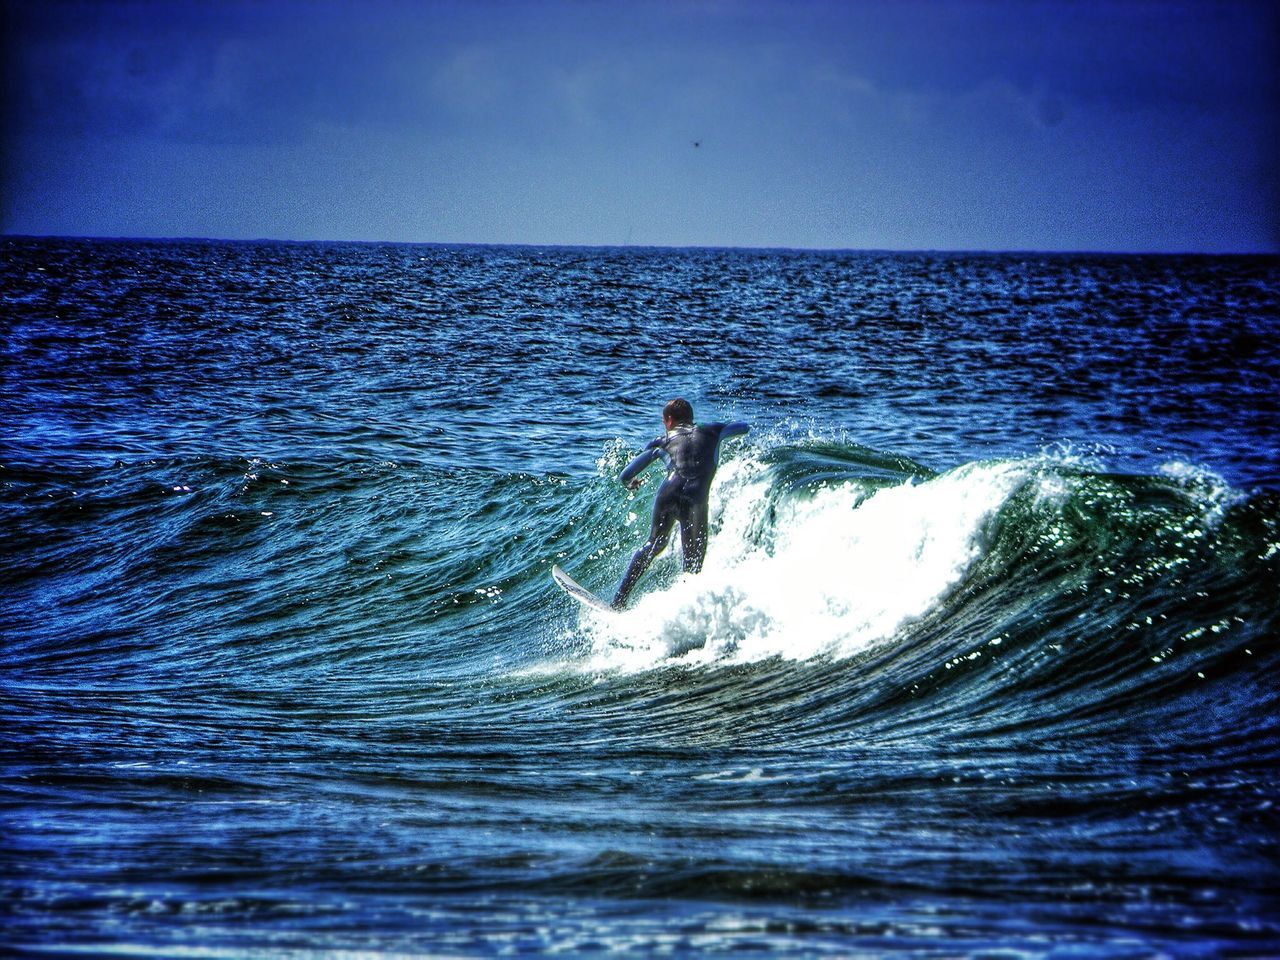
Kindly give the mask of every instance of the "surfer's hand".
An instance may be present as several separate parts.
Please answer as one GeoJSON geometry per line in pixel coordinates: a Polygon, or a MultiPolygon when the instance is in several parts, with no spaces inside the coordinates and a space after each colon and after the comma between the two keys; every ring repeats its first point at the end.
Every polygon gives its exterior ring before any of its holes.
{"type": "Polygon", "coordinates": [[[628,489],[633,492],[639,490],[643,483],[637,479],[630,481],[627,485],[628,489]]]}

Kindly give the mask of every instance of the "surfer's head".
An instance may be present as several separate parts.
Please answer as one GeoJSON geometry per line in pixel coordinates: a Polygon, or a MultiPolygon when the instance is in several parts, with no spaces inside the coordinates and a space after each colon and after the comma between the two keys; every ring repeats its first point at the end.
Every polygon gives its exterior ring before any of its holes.
{"type": "Polygon", "coordinates": [[[691,404],[683,398],[678,398],[669,402],[663,410],[663,420],[668,429],[682,425],[691,425],[693,421],[693,410],[691,404]]]}

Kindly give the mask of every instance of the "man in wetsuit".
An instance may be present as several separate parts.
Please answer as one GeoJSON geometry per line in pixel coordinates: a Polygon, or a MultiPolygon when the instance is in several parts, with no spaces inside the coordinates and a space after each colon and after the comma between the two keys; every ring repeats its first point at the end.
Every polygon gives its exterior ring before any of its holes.
{"type": "Polygon", "coordinates": [[[746,433],[749,427],[742,421],[695,426],[691,405],[685,399],[674,399],[663,410],[663,421],[666,433],[650,442],[642,453],[630,462],[620,476],[621,482],[633,490],[639,488],[638,474],[658,457],[665,459],[669,473],[656,494],[648,540],[634,555],[612,601],[614,609],[622,609],[633,588],[655,558],[665,549],[675,523],[679,522],[684,572],[696,573],[701,570],[707,544],[708,500],[711,483],[717,464],[720,440],[746,433]]]}

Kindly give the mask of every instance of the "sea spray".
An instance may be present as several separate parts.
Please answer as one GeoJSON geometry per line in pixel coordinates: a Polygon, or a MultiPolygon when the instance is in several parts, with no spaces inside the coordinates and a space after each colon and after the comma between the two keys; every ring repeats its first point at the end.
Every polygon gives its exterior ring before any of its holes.
{"type": "Polygon", "coordinates": [[[958,583],[985,548],[988,524],[1032,470],[1024,463],[971,464],[919,483],[908,480],[879,488],[854,480],[842,483],[820,482],[814,490],[794,490],[777,500],[758,459],[741,458],[723,467],[713,490],[713,510],[721,522],[701,575],[680,577],[671,587],[642,595],[624,616],[584,614],[583,623],[593,641],[585,669],[645,669],[664,664],[743,663],[778,657],[798,661],[820,656],[845,658],[890,641],[904,624],[929,612],[958,583]]]}

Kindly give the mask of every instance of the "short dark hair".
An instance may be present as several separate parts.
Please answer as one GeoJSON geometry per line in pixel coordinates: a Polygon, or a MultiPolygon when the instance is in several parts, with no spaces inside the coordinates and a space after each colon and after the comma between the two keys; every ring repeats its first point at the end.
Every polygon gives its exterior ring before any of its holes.
{"type": "Polygon", "coordinates": [[[668,418],[678,424],[692,423],[694,418],[692,406],[688,401],[682,398],[677,398],[669,402],[665,407],[663,413],[664,420],[668,418]]]}

